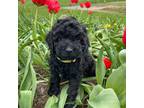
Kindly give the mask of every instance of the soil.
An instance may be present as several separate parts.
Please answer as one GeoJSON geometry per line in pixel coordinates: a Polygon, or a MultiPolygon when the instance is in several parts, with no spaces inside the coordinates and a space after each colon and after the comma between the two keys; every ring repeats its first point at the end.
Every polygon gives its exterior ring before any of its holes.
{"type": "MultiPolygon", "coordinates": [[[[34,99],[33,108],[44,108],[45,105],[47,101],[48,97],[47,90],[48,92],[48,82],[46,81],[44,82],[40,82],[37,84],[36,95],[34,99]]],[[[49,74],[48,76],[48,71],[43,69],[39,66],[34,66],[35,70],[37,74],[37,80],[40,81],[41,79],[41,81],[45,79],[46,78],[48,78],[49,74]]]]}
{"type": "Polygon", "coordinates": [[[33,108],[44,108],[45,105],[47,101],[48,97],[47,93],[48,89],[48,84],[44,82],[42,83],[40,83],[37,85],[36,94],[34,101],[33,108]]]}

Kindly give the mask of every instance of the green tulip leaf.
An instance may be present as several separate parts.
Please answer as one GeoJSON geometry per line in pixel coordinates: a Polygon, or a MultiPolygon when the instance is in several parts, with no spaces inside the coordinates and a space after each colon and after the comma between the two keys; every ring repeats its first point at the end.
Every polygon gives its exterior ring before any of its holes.
{"type": "Polygon", "coordinates": [[[62,88],[59,101],[58,108],[64,108],[65,103],[67,98],[67,93],[68,85],[67,85],[62,88]]]}
{"type": "Polygon", "coordinates": [[[88,108],[120,108],[120,104],[118,98],[113,89],[110,88],[106,89],[102,88],[101,85],[98,85],[94,87],[90,95],[88,102],[89,106],[88,108]]]}
{"type": "Polygon", "coordinates": [[[33,105],[32,98],[32,91],[28,90],[21,90],[20,93],[20,98],[19,102],[20,108],[32,108],[32,103],[33,105]]]}
{"type": "Polygon", "coordinates": [[[97,83],[102,85],[105,74],[106,73],[105,66],[102,59],[103,55],[103,53],[102,48],[99,53],[98,60],[97,58],[96,71],[96,77],[97,83]]]}
{"type": "Polygon", "coordinates": [[[124,49],[120,51],[119,54],[119,59],[121,63],[121,64],[126,63],[126,49],[124,49]]]}
{"type": "Polygon", "coordinates": [[[57,97],[53,95],[54,96],[49,97],[47,102],[44,108],[58,108],[58,98],[57,97]]]}
{"type": "Polygon", "coordinates": [[[117,95],[121,103],[121,106],[125,106],[126,102],[125,104],[126,89],[126,64],[121,65],[119,68],[116,69],[113,69],[111,75],[108,77],[106,85],[107,88],[113,88],[117,95]]]}

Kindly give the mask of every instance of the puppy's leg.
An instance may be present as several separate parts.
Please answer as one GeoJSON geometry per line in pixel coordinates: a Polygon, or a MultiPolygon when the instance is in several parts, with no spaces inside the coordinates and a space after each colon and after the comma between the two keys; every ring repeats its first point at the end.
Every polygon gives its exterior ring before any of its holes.
{"type": "Polygon", "coordinates": [[[73,108],[73,107],[75,104],[75,100],[78,93],[78,91],[80,84],[81,78],[79,74],[77,73],[80,73],[75,71],[76,74],[70,75],[71,77],[69,80],[69,87],[68,92],[67,90],[68,95],[65,107],[63,108],[73,108]]]}
{"type": "Polygon", "coordinates": [[[60,92],[60,87],[59,82],[60,84],[60,79],[59,74],[56,68],[56,66],[55,68],[52,64],[51,68],[51,72],[50,85],[48,92],[48,95],[52,96],[53,95],[58,95],[60,92]]]}

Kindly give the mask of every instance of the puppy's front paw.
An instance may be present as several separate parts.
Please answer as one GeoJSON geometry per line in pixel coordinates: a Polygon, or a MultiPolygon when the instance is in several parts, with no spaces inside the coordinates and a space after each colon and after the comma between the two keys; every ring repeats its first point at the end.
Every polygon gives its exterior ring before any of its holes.
{"type": "Polygon", "coordinates": [[[51,86],[48,91],[48,95],[50,96],[54,95],[57,96],[60,92],[60,88],[59,87],[51,86]]]}

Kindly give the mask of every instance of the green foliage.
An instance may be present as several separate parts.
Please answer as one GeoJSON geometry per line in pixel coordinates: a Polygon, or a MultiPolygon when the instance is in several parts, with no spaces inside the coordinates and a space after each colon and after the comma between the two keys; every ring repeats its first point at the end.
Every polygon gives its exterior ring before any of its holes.
{"type": "Polygon", "coordinates": [[[58,98],[56,96],[53,96],[49,97],[49,98],[45,106],[45,108],[59,108],[57,107],[58,103],[57,105],[58,101],[58,98]]]}
{"type": "Polygon", "coordinates": [[[31,87],[30,88],[31,84],[31,78],[32,76],[30,70],[31,54],[31,49],[29,46],[27,50],[29,51],[27,52],[30,52],[28,56],[27,61],[25,68],[23,77],[20,87],[21,90],[29,90],[31,87]]]}
{"type": "Polygon", "coordinates": [[[120,104],[116,94],[115,93],[113,89],[105,89],[103,88],[99,85],[98,85],[94,87],[90,95],[90,97],[88,101],[89,105],[89,107],[87,108],[120,108],[120,104]]]}
{"type": "Polygon", "coordinates": [[[121,103],[121,108],[125,108],[126,104],[125,102],[126,100],[126,64],[125,63],[123,64],[119,67],[117,69],[113,69],[111,75],[108,77],[106,87],[109,88],[113,88],[117,95],[121,103]]]}
{"type": "Polygon", "coordinates": [[[119,59],[121,63],[121,64],[126,63],[126,49],[124,49],[120,51],[119,54],[119,59]]]}
{"type": "Polygon", "coordinates": [[[103,49],[101,49],[99,53],[99,55],[97,61],[97,63],[96,67],[97,65],[96,72],[96,77],[97,83],[102,85],[103,84],[103,80],[106,73],[105,65],[104,64],[102,59],[103,57],[103,49]]]}
{"type": "Polygon", "coordinates": [[[22,78],[22,82],[21,80],[19,91],[20,89],[20,108],[30,108],[32,107],[34,98],[37,85],[37,82],[36,73],[32,65],[32,51],[31,47],[28,47],[27,45],[26,49],[29,52],[27,58],[28,56],[25,68],[23,68],[24,74],[22,78]],[[27,105],[25,106],[26,103],[28,103],[28,107],[27,105]],[[27,101],[29,102],[26,102],[27,101]]]}
{"type": "Polygon", "coordinates": [[[20,95],[19,104],[20,108],[32,108],[32,91],[28,90],[22,90],[21,92],[20,90],[20,95]]]}
{"type": "Polygon", "coordinates": [[[58,106],[58,108],[64,108],[64,105],[66,101],[67,97],[67,93],[68,85],[67,85],[63,87],[61,91],[60,97],[59,101],[60,99],[58,106]]]}
{"type": "Polygon", "coordinates": [[[85,92],[88,93],[89,96],[91,92],[93,87],[91,85],[85,84],[80,84],[82,85],[85,92]]]}
{"type": "Polygon", "coordinates": [[[82,103],[83,105],[82,100],[84,96],[84,90],[81,86],[80,88],[76,99],[76,104],[78,105],[82,105],[82,103]]]}

